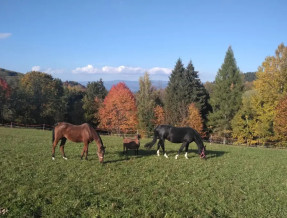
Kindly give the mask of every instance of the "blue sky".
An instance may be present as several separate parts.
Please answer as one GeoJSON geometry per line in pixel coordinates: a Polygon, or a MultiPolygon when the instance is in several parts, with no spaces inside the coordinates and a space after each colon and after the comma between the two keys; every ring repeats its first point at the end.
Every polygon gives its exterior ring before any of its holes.
{"type": "Polygon", "coordinates": [[[287,1],[283,0],[172,0],[39,0],[0,0],[0,67],[24,73],[34,70],[50,73],[53,77],[65,80],[85,81],[110,80],[138,80],[145,71],[149,72],[152,80],[167,80],[177,60],[181,58],[185,66],[191,61],[198,72],[202,82],[214,81],[216,75],[223,62],[228,46],[232,46],[237,64],[242,72],[256,71],[268,55],[274,55],[277,48],[280,43],[286,44],[287,36],[287,1]]]}

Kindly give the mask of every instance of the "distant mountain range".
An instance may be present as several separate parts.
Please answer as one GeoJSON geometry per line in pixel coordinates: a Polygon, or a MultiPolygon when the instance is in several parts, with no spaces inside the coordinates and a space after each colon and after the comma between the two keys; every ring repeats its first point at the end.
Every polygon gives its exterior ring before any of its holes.
{"type": "MultiPolygon", "coordinates": [[[[19,72],[11,71],[6,69],[0,68],[0,78],[1,78],[5,79],[10,86],[17,83],[15,82],[25,74],[19,72]]],[[[113,85],[115,85],[119,83],[120,82],[124,82],[132,92],[137,92],[139,89],[139,81],[116,80],[115,80],[111,81],[103,81],[104,83],[105,88],[109,91],[113,85]]],[[[153,87],[157,89],[164,89],[168,86],[168,81],[152,80],[151,82],[153,87]]],[[[252,82],[257,79],[256,78],[256,72],[248,72],[243,74],[244,76],[244,82],[252,82]]],[[[78,83],[84,86],[84,89],[87,85],[89,81],[81,82],[80,82],[67,81],[63,83],[78,83]]]]}
{"type": "MultiPolygon", "coordinates": [[[[120,82],[124,82],[127,86],[132,92],[137,92],[139,89],[139,81],[134,81],[118,80],[114,80],[112,81],[103,81],[104,85],[107,90],[109,90],[113,87],[111,86],[118,84],[120,82]]],[[[166,81],[152,80],[151,82],[153,87],[155,87],[157,89],[163,89],[167,87],[168,83],[168,81],[166,81]]],[[[88,81],[84,82],[80,82],[81,85],[87,86],[88,82],[88,81]]]]}

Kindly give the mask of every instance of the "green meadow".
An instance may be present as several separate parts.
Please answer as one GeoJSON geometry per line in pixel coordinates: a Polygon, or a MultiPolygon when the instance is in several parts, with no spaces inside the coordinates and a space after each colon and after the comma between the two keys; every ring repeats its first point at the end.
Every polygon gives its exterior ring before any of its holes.
{"type": "Polygon", "coordinates": [[[62,159],[58,146],[56,152],[56,161],[51,160],[51,131],[24,129],[13,129],[0,127],[0,209],[3,217],[169,217],[287,217],[287,150],[278,149],[255,148],[220,145],[206,143],[207,149],[207,160],[201,160],[196,153],[197,147],[193,142],[190,146],[189,160],[186,160],[182,154],[177,161],[173,158],[181,145],[177,144],[166,143],[166,148],[169,158],[157,157],[155,146],[150,150],[144,150],[144,144],[152,139],[142,139],[139,155],[135,156],[133,151],[129,151],[127,155],[122,155],[122,138],[113,136],[102,136],[106,151],[104,164],[100,164],[96,154],[97,148],[95,143],[91,143],[89,149],[89,160],[79,160],[83,144],[67,142],[65,149],[68,160],[62,159]]]}

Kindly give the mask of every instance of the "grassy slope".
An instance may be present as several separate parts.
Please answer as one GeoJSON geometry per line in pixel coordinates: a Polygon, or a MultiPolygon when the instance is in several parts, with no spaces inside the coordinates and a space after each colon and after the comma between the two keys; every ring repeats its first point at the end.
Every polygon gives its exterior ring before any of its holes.
{"type": "Polygon", "coordinates": [[[185,160],[182,154],[177,161],[173,158],[180,145],[167,143],[166,147],[170,158],[159,157],[155,156],[155,148],[150,151],[143,150],[143,144],[150,140],[143,139],[139,156],[133,156],[133,150],[129,152],[128,156],[122,155],[122,139],[117,137],[101,136],[106,147],[105,164],[100,165],[96,156],[96,147],[94,143],[90,145],[89,161],[80,160],[82,145],[68,142],[64,150],[70,160],[62,160],[58,147],[55,161],[51,161],[51,131],[0,128],[0,188],[1,192],[0,207],[10,210],[5,215],[12,217],[35,216],[51,216],[55,217],[70,216],[78,216],[89,217],[98,215],[104,217],[108,216],[125,217],[130,216],[139,217],[181,217],[185,216],[206,217],[287,217],[287,181],[286,177],[287,165],[287,150],[250,148],[207,144],[208,156],[207,162],[202,160],[195,154],[196,144],[190,146],[193,152],[189,154],[190,160],[185,160]]]}

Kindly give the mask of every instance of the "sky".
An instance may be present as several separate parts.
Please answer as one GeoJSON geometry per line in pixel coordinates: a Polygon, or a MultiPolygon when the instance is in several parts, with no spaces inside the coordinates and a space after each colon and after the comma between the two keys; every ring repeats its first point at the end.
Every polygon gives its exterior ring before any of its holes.
{"type": "Polygon", "coordinates": [[[0,0],[0,68],[26,73],[33,70],[47,73],[64,81],[71,80],[80,82],[85,81],[98,81],[101,77],[104,81],[115,80],[128,80],[137,81],[145,72],[149,73],[151,80],[162,80],[167,81],[179,57],[185,66],[191,61],[202,82],[213,81],[224,60],[227,49],[230,45],[233,50],[237,65],[242,72],[255,72],[267,56],[273,56],[279,44],[283,43],[287,46],[287,0],[146,0],[18,0],[0,0]]]}

